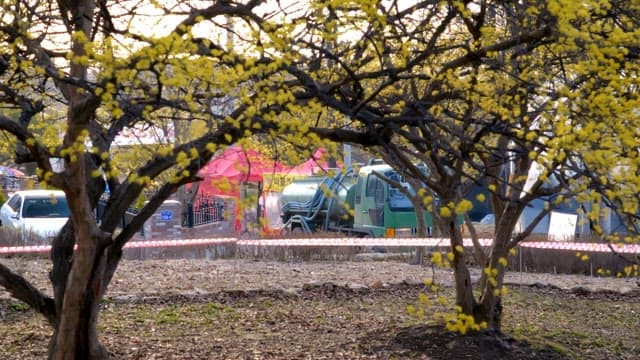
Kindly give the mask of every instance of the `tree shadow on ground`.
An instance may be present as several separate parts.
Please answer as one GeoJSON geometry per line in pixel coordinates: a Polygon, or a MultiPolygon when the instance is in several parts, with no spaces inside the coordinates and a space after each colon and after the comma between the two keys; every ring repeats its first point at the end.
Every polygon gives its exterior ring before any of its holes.
{"type": "Polygon", "coordinates": [[[362,351],[366,353],[386,354],[391,357],[424,358],[435,360],[463,359],[486,360],[565,360],[569,358],[548,346],[544,347],[535,346],[525,341],[518,340],[504,334],[494,331],[477,332],[464,335],[448,331],[443,326],[427,325],[401,328],[394,331],[389,329],[373,331],[363,338],[360,345],[362,351]]]}

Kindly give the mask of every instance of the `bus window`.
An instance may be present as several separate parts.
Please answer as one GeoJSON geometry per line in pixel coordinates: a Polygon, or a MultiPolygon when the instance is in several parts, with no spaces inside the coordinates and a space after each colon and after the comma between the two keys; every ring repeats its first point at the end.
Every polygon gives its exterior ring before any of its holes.
{"type": "MultiPolygon", "coordinates": [[[[389,207],[391,211],[407,211],[413,209],[413,205],[401,190],[389,184],[388,183],[389,203],[389,207]]],[[[398,174],[394,172],[386,174],[387,177],[392,180],[399,183],[412,194],[414,194],[414,192],[408,183],[398,174]]]]}
{"type": "Polygon", "coordinates": [[[356,187],[355,198],[355,204],[360,204],[361,202],[362,194],[361,192],[363,184],[363,178],[362,176],[358,176],[356,187]]]}
{"type": "Polygon", "coordinates": [[[378,181],[378,177],[377,176],[373,174],[369,174],[367,177],[367,182],[365,194],[366,197],[373,197],[375,194],[375,188],[378,181]]]}

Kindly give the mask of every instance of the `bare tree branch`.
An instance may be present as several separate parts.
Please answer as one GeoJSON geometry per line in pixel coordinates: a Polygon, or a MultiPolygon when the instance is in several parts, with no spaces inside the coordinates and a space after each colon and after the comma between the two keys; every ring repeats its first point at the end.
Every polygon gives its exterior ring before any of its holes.
{"type": "Polygon", "coordinates": [[[15,298],[26,303],[32,308],[43,315],[51,325],[56,325],[56,314],[53,299],[47,296],[34,287],[21,276],[13,272],[3,264],[0,263],[0,284],[15,298]]]}

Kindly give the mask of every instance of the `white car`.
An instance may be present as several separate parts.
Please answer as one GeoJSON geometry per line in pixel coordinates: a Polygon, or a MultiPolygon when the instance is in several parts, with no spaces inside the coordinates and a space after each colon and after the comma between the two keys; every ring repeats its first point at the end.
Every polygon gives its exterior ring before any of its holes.
{"type": "Polygon", "coordinates": [[[15,229],[21,231],[24,237],[30,234],[34,234],[46,239],[51,239],[58,234],[69,218],[70,214],[67,201],[64,192],[59,190],[25,190],[16,192],[0,207],[0,221],[2,226],[15,229]]]}

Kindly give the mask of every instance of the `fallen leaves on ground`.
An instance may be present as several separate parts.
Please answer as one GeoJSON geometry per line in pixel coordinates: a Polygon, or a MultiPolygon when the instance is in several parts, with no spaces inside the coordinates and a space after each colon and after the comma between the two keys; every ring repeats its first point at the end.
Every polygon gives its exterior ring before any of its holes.
{"type": "MultiPolygon", "coordinates": [[[[99,324],[101,339],[116,359],[455,359],[562,359],[574,356],[587,359],[633,359],[638,352],[640,303],[636,292],[625,296],[606,291],[584,294],[561,290],[580,284],[606,289],[628,286],[627,282],[618,279],[540,278],[537,274],[526,281],[537,286],[511,286],[505,303],[504,334],[485,333],[462,337],[446,332],[427,315],[423,320],[408,315],[407,306],[415,304],[419,293],[429,291],[420,282],[431,275],[430,269],[396,262],[325,262],[289,263],[237,260],[171,260],[167,261],[124,261],[104,302],[99,324]]],[[[40,359],[46,357],[47,342],[51,332],[43,318],[16,302],[5,298],[0,304],[3,315],[0,324],[0,357],[4,359],[40,359]]],[[[23,271],[46,289],[46,260],[38,263],[22,263],[23,271]]],[[[435,278],[442,283],[450,282],[450,273],[440,270],[435,278]]],[[[445,286],[443,295],[451,299],[453,289],[445,286]]],[[[513,279],[525,275],[509,274],[513,279]]]]}

